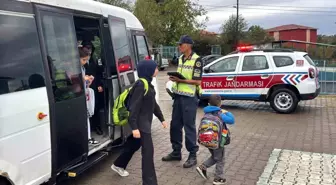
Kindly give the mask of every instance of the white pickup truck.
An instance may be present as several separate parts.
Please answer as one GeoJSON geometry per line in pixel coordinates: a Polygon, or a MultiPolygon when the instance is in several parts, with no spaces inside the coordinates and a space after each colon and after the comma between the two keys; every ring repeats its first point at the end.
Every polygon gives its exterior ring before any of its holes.
{"type": "Polygon", "coordinates": [[[161,62],[156,60],[156,59],[154,55],[150,55],[152,56],[150,57],[158,63],[158,66],[160,70],[164,70],[165,68],[169,67],[169,64],[168,59],[164,58],[161,58],[161,62]]]}

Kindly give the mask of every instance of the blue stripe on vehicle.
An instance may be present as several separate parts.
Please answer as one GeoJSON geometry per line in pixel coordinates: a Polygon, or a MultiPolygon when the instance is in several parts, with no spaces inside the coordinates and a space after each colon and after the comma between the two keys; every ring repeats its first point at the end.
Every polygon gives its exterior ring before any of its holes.
{"type": "Polygon", "coordinates": [[[307,72],[273,72],[275,73],[271,72],[266,72],[264,73],[249,73],[239,74],[235,73],[219,74],[209,74],[203,73],[203,75],[204,77],[209,76],[239,76],[254,75],[270,74],[276,74],[274,75],[279,74],[307,74],[307,72]]]}
{"type": "Polygon", "coordinates": [[[291,84],[291,82],[289,82],[288,77],[290,77],[290,75],[286,75],[284,79],[287,84],[291,84]]]}
{"type": "Polygon", "coordinates": [[[299,80],[301,77],[301,75],[298,75],[295,79],[296,82],[299,83],[300,83],[300,80],[299,80]]]}

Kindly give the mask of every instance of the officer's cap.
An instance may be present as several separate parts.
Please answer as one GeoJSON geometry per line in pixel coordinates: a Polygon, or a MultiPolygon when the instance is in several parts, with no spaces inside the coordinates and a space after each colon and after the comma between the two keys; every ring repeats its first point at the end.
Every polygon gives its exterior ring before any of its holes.
{"type": "Polygon", "coordinates": [[[191,37],[187,35],[183,35],[183,37],[182,35],[178,43],[179,44],[189,44],[193,45],[194,43],[191,37]]]}

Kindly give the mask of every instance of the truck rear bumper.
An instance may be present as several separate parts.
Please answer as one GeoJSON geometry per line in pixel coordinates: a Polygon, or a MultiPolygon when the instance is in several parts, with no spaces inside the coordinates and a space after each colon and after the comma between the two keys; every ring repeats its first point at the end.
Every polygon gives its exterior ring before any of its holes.
{"type": "Polygon", "coordinates": [[[304,94],[299,95],[301,96],[301,100],[311,100],[316,98],[320,93],[321,88],[318,88],[314,93],[304,94]]]}

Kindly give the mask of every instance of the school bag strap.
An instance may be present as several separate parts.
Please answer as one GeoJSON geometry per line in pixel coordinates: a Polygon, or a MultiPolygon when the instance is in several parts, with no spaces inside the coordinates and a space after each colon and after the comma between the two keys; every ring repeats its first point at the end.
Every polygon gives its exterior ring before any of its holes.
{"type": "Polygon", "coordinates": [[[148,91],[148,81],[147,80],[143,78],[138,78],[143,82],[145,90],[145,94],[143,95],[146,95],[148,91]]]}
{"type": "Polygon", "coordinates": [[[226,140],[224,144],[225,145],[229,145],[231,141],[231,133],[227,126],[227,125],[221,118],[221,114],[225,114],[221,111],[223,110],[217,112],[217,113],[220,120],[222,121],[224,129],[228,131],[226,138],[226,140]]]}
{"type": "Polygon", "coordinates": [[[222,114],[224,114],[221,110],[217,112],[217,114],[222,123],[223,123],[224,129],[228,130],[228,128],[225,122],[222,120],[221,115],[222,114]]]}

